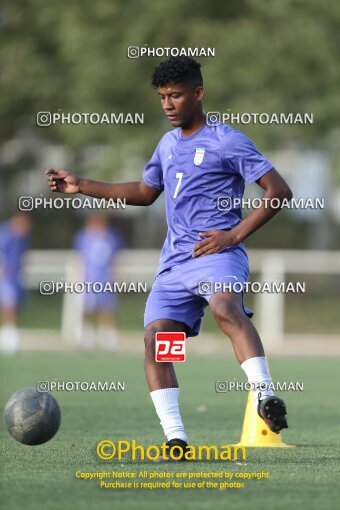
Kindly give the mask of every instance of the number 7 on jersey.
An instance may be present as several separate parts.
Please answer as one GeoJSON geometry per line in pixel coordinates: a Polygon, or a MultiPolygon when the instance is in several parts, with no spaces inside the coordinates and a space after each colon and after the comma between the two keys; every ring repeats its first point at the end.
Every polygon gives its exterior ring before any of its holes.
{"type": "Polygon", "coordinates": [[[183,176],[183,172],[177,172],[176,175],[176,179],[178,179],[178,182],[174,193],[173,198],[176,198],[178,194],[181,184],[183,176]]]}

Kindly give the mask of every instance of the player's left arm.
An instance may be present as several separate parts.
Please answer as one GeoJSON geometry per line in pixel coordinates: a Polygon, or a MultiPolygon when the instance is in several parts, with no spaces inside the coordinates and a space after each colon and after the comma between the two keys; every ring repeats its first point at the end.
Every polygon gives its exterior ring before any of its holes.
{"type": "Polygon", "coordinates": [[[195,246],[193,257],[195,257],[216,253],[225,248],[240,243],[265,224],[275,215],[281,210],[283,203],[291,199],[293,195],[289,186],[279,173],[273,168],[255,182],[264,190],[262,205],[255,210],[229,231],[219,230],[213,230],[200,233],[203,240],[195,246]],[[271,199],[276,199],[274,209],[271,205],[271,199]]]}

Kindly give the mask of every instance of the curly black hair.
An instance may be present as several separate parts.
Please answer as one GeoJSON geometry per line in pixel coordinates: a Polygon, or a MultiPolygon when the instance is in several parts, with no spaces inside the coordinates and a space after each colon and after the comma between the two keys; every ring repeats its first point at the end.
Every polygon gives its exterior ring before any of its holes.
{"type": "Polygon", "coordinates": [[[193,87],[203,86],[203,78],[200,69],[201,65],[192,58],[185,56],[180,56],[176,57],[171,57],[167,60],[160,63],[153,71],[151,83],[154,88],[163,87],[170,83],[187,85],[193,87]]]}

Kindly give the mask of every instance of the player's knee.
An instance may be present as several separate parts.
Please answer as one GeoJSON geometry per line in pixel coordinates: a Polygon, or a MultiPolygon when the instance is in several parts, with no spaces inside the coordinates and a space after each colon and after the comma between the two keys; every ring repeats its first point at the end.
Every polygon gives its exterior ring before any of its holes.
{"type": "Polygon", "coordinates": [[[235,300],[226,298],[228,299],[220,299],[213,304],[212,311],[215,319],[219,325],[223,323],[227,327],[233,328],[241,325],[245,317],[245,316],[238,302],[235,302],[235,300]]]}
{"type": "Polygon", "coordinates": [[[145,332],[144,340],[145,348],[145,353],[147,358],[155,359],[155,339],[156,333],[162,331],[166,331],[166,329],[163,324],[162,321],[155,321],[147,326],[145,332]]]}

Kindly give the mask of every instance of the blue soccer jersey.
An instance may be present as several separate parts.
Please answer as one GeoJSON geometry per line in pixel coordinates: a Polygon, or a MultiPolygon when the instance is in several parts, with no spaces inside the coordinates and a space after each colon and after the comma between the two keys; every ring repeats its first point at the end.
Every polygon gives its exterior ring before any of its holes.
{"type": "Polygon", "coordinates": [[[77,235],[75,240],[74,247],[82,256],[84,267],[84,280],[92,282],[100,282],[104,283],[108,281],[112,281],[113,275],[113,266],[118,250],[122,248],[123,243],[121,237],[118,232],[110,228],[98,231],[93,231],[84,227],[77,235]]]}
{"type": "MultiPolygon", "coordinates": [[[[150,187],[164,190],[165,195],[168,230],[165,242],[162,249],[158,273],[168,268],[191,259],[194,246],[202,239],[198,233],[214,229],[228,230],[236,226],[242,219],[241,207],[234,207],[227,211],[219,206],[227,196],[230,200],[243,197],[245,182],[251,184],[272,169],[273,165],[258,151],[252,141],[242,133],[223,124],[216,126],[205,125],[198,131],[188,137],[183,137],[179,127],[165,134],[160,141],[151,159],[143,171],[143,181],[150,187]]],[[[220,254],[230,249],[226,247],[220,254]]]]}

